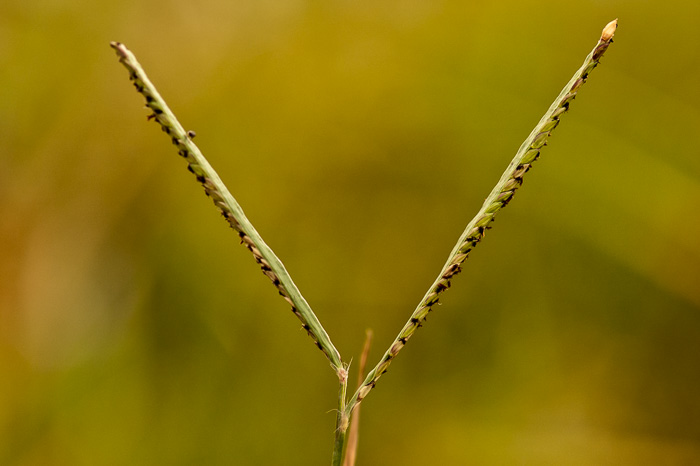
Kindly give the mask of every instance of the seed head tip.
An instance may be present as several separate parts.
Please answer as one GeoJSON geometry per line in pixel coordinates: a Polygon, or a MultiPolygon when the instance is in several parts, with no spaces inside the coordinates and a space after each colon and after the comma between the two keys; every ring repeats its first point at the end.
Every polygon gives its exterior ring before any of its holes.
{"type": "Polygon", "coordinates": [[[616,19],[607,24],[604,28],[602,32],[601,39],[601,41],[609,41],[613,37],[617,27],[618,20],[616,17],[616,19]]]}

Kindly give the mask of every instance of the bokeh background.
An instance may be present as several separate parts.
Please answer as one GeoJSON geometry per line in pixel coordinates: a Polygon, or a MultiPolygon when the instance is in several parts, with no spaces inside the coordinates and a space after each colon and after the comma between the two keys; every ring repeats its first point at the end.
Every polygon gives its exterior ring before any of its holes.
{"type": "Polygon", "coordinates": [[[411,341],[363,405],[359,465],[642,464],[700,464],[700,3],[693,1],[520,1],[220,0],[188,1],[2,0],[0,14],[0,465],[328,465],[332,448],[337,381],[328,364],[187,171],[168,140],[152,122],[108,43],[117,39],[132,49],[186,128],[196,130],[196,140],[266,240],[285,263],[346,360],[358,359],[366,327],[376,333],[370,363],[380,357],[438,272],[452,246],[525,137],[595,44],[605,23],[619,16],[618,36],[516,196],[470,259],[436,313],[411,341]]]}

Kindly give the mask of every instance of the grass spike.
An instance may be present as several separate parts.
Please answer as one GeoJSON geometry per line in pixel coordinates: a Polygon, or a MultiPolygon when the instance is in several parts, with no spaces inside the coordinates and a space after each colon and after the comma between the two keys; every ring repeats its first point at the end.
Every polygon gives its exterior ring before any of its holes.
{"type": "Polygon", "coordinates": [[[139,93],[145,97],[146,105],[152,112],[147,119],[157,121],[165,133],[170,137],[178,152],[188,163],[188,170],[192,172],[223,216],[237,233],[242,243],[252,254],[266,276],[273,282],[279,293],[288,303],[306,331],[325,355],[340,378],[346,370],[342,362],[340,355],[309,305],[301,294],[282,263],[267,245],[247,218],[240,206],[193,141],[195,133],[184,129],[150,80],[132,52],[119,42],[110,42],[111,47],[115,49],[120,61],[129,71],[129,77],[139,93]]]}
{"type": "Polygon", "coordinates": [[[532,163],[538,159],[540,152],[554,128],[559,124],[559,119],[569,108],[570,104],[592,70],[598,65],[601,58],[611,43],[617,26],[617,18],[606,25],[597,44],[585,59],[582,66],[565,86],[530,134],[525,140],[478,212],[467,226],[454,247],[438,276],[416,308],[411,316],[376,366],[369,373],[348,403],[346,408],[350,414],[375,386],[390,364],[418,328],[422,325],[433,306],[439,302],[440,296],[450,285],[450,279],[461,271],[461,266],[473,248],[482,240],[498,212],[509,203],[516,191],[522,184],[524,175],[530,168],[532,163]]]}

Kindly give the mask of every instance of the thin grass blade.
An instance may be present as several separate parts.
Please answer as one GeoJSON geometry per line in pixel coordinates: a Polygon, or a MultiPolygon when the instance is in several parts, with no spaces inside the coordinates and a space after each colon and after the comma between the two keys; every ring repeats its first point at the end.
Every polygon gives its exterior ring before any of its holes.
{"type": "MultiPolygon", "coordinates": [[[[360,405],[354,411],[351,419],[348,434],[346,451],[343,466],[355,466],[357,455],[357,451],[359,443],[359,433],[360,405]]],[[[365,375],[365,369],[373,337],[373,333],[371,329],[366,329],[366,336],[360,359],[358,373],[358,389],[365,375]]]]}

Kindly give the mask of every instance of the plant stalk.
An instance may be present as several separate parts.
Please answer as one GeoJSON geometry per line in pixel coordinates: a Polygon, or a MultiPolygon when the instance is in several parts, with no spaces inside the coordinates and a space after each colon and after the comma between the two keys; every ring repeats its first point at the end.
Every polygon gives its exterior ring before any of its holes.
{"type": "Polygon", "coordinates": [[[342,466],[348,439],[347,435],[350,417],[346,410],[348,371],[348,367],[345,365],[339,373],[339,381],[340,385],[338,406],[336,422],[335,439],[332,460],[332,466],[342,466]]]}

